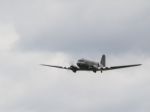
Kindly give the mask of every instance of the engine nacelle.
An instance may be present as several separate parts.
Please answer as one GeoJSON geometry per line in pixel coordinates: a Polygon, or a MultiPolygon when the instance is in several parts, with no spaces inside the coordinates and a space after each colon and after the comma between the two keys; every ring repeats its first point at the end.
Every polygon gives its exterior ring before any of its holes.
{"type": "Polygon", "coordinates": [[[71,65],[70,68],[75,74],[77,70],[78,69],[75,65],[71,65]]]}
{"type": "Polygon", "coordinates": [[[91,67],[90,67],[94,73],[96,73],[98,69],[98,67],[97,66],[93,66],[91,67]]]}

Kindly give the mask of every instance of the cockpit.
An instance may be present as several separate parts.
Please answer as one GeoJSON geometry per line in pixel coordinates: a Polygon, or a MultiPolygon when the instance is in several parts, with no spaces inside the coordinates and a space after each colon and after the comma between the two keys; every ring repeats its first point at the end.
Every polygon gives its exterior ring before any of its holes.
{"type": "Polygon", "coordinates": [[[80,59],[79,58],[78,63],[82,63],[85,62],[85,59],[80,59]]]}

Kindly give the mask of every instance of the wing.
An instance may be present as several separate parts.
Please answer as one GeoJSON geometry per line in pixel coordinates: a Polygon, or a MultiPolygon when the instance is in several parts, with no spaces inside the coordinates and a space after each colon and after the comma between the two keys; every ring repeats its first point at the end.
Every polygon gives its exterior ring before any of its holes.
{"type": "Polygon", "coordinates": [[[57,66],[44,64],[40,64],[43,66],[54,67],[55,68],[66,69],[70,70],[70,67],[57,66]]]}
{"type": "Polygon", "coordinates": [[[124,68],[133,67],[137,66],[141,66],[143,64],[136,64],[132,65],[128,65],[120,66],[115,66],[103,68],[100,70],[106,71],[107,70],[111,70],[124,68]]]}

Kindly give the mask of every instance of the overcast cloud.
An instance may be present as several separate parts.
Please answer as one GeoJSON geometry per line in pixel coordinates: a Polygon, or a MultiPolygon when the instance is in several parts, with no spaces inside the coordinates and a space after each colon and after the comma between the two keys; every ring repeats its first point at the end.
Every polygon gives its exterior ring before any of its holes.
{"type": "Polygon", "coordinates": [[[150,2],[146,0],[117,0],[113,1],[109,0],[102,0],[98,1],[96,0],[92,1],[88,0],[74,1],[50,1],[46,0],[42,1],[41,0],[35,1],[20,1],[16,0],[12,2],[7,0],[1,2],[1,15],[4,21],[8,21],[15,25],[15,27],[21,38],[19,40],[17,44],[18,49],[30,51],[34,50],[39,51],[59,51],[72,52],[72,53],[81,51],[84,52],[94,51],[109,52],[122,53],[130,51],[139,52],[145,51],[149,53],[149,38],[150,34],[149,31],[150,23],[149,19],[150,11],[150,2]]]}
{"type": "Polygon", "coordinates": [[[150,43],[150,31],[150,1],[146,0],[94,0],[78,0],[74,1],[62,0],[21,0],[0,0],[0,100],[0,111],[3,112],[75,112],[119,112],[149,112],[150,110],[149,103],[150,105],[150,60],[149,55],[150,43]],[[140,63],[144,64],[140,67],[104,72],[103,74],[99,73],[95,74],[91,72],[79,72],[75,75],[70,71],[60,70],[38,66],[43,63],[68,66],[76,61],[76,59],[84,57],[99,61],[103,53],[107,54],[107,66],[116,65],[140,63]]]}

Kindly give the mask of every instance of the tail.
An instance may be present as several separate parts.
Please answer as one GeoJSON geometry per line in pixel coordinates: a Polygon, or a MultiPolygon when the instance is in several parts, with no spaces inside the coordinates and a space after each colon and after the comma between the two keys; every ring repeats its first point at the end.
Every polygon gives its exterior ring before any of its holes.
{"type": "Polygon", "coordinates": [[[107,66],[106,65],[106,56],[104,55],[103,54],[100,62],[100,65],[103,67],[107,66]]]}

